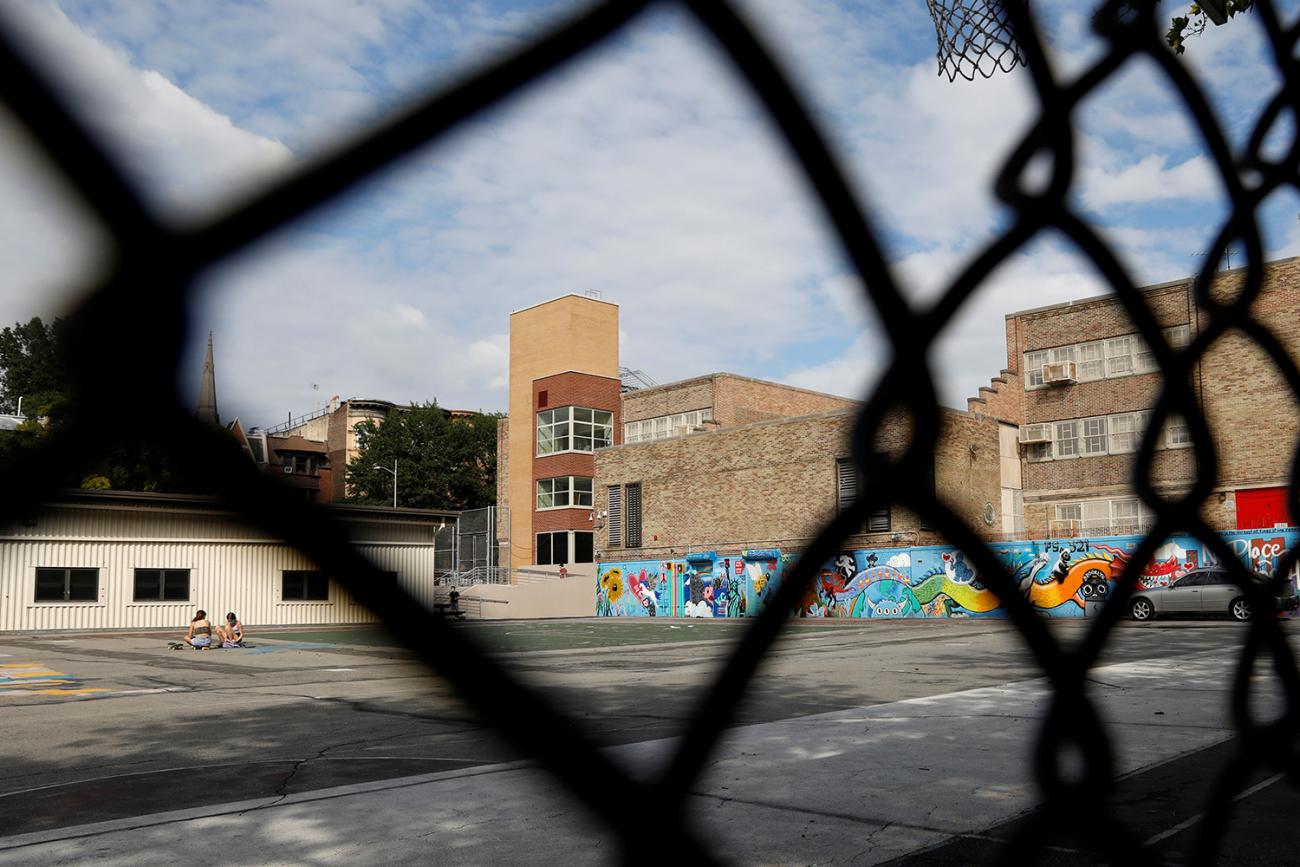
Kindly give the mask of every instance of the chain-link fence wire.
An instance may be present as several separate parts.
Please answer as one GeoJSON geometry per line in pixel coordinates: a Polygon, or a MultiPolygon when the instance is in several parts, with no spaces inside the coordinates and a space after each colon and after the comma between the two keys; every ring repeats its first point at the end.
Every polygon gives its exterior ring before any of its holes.
{"type": "MultiPolygon", "coordinates": [[[[1149,862],[1153,857],[1108,805],[1115,774],[1112,742],[1085,689],[1085,676],[1100,654],[1155,549],[1174,531],[1190,531],[1226,566],[1255,611],[1233,676],[1231,709],[1240,753],[1219,773],[1204,809],[1193,861],[1212,862],[1243,781],[1262,766],[1275,767],[1300,784],[1292,744],[1300,724],[1300,677],[1280,624],[1268,615],[1271,598],[1198,513],[1217,480],[1217,451],[1188,375],[1214,342],[1234,328],[1263,348],[1299,399],[1300,371],[1273,332],[1248,309],[1262,289],[1263,253],[1255,211],[1278,188],[1300,186],[1300,139],[1276,160],[1266,157],[1262,143],[1296,106],[1300,84],[1294,52],[1300,28],[1283,26],[1269,0],[1256,6],[1282,81],[1236,163],[1202,90],[1162,43],[1151,0],[1103,3],[1093,21],[1110,50],[1078,76],[1058,81],[1025,5],[1013,1],[1002,9],[1024,56],[1040,106],[1039,116],[997,175],[994,191],[1016,214],[1013,223],[978,254],[930,307],[913,308],[893,278],[868,215],[786,75],[733,8],[722,0],[681,0],[746,78],[800,165],[884,324],[892,349],[890,368],[862,407],[852,445],[866,481],[863,498],[824,527],[785,576],[769,606],[751,623],[699,704],[671,760],[650,778],[632,778],[540,694],[484,653],[468,635],[432,615],[349,546],[330,515],[294,498],[254,468],[224,434],[198,423],[177,400],[174,380],[202,270],[303,217],[359,182],[617,32],[653,4],[614,0],[592,7],[514,54],[447,90],[428,96],[339,149],[198,227],[177,227],[154,214],[99,143],[65,107],[11,33],[0,33],[0,97],[115,243],[112,264],[71,318],[76,415],[45,440],[37,458],[3,468],[10,496],[0,503],[0,524],[12,521],[55,492],[50,467],[67,465],[123,436],[165,446],[207,479],[250,522],[281,537],[329,571],[432,669],[443,675],[495,730],[559,778],[605,829],[628,861],[711,860],[717,855],[686,817],[687,800],[762,660],[818,570],[874,510],[892,501],[910,508],[964,553],[1002,604],[1052,688],[1052,702],[1037,739],[1034,771],[1047,819],[1063,809],[1087,808],[1086,843],[1118,862],[1149,862]],[[1067,648],[1050,633],[983,539],[926,486],[908,482],[926,476],[940,431],[939,406],[927,358],[931,347],[995,267],[1046,229],[1060,230],[1098,268],[1156,356],[1165,380],[1136,460],[1133,486],[1158,518],[1126,563],[1114,594],[1077,644],[1067,648]],[[1071,119],[1082,102],[1121,68],[1140,57],[1155,63],[1200,131],[1232,205],[1193,290],[1208,320],[1189,346],[1171,349],[1142,295],[1107,245],[1066,202],[1076,164],[1071,119]],[[1198,475],[1182,497],[1163,499],[1149,479],[1157,433],[1173,412],[1188,419],[1198,475]],[[909,417],[913,434],[907,453],[891,461],[873,448],[873,433],[891,412],[909,417]],[[1244,247],[1248,261],[1241,287],[1230,299],[1213,290],[1215,264],[1230,243],[1244,247]],[[651,836],[619,817],[630,802],[666,821],[676,833],[651,836]],[[1252,691],[1273,688],[1284,698],[1284,711],[1268,722],[1251,716],[1252,691]],[[1029,188],[1024,169],[1040,156],[1051,161],[1051,181],[1029,188]],[[1271,665],[1273,687],[1254,676],[1258,662],[1271,665]],[[119,400],[125,383],[136,399],[119,400]]],[[[1021,861],[1049,840],[1047,822],[1029,820],[1004,856],[1021,861]]],[[[1300,460],[1291,467],[1290,514],[1300,516],[1300,460]]],[[[1298,559],[1292,549],[1275,572],[1287,576],[1298,559]]]]}

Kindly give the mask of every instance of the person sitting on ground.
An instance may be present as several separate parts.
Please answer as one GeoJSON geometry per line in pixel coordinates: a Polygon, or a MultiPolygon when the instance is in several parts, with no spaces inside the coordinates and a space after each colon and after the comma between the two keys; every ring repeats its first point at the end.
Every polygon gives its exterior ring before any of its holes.
{"type": "Polygon", "coordinates": [[[235,613],[231,612],[226,615],[226,626],[217,626],[217,633],[221,640],[221,648],[243,647],[246,634],[244,628],[235,613]]]}
{"type": "Polygon", "coordinates": [[[203,649],[209,647],[212,641],[212,628],[210,623],[207,619],[206,612],[199,609],[191,622],[184,638],[184,642],[198,649],[203,649]]]}

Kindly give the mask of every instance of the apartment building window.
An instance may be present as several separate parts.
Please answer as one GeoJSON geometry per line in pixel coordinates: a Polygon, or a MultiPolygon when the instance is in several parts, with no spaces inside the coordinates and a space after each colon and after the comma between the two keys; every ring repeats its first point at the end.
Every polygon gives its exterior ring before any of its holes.
{"type": "Polygon", "coordinates": [[[1110,377],[1129,374],[1133,372],[1132,341],[1129,336],[1110,338],[1106,342],[1107,374],[1110,377]]]}
{"type": "Polygon", "coordinates": [[[623,513],[622,508],[622,489],[620,485],[607,486],[607,547],[621,547],[622,543],[623,513]]]}
{"type": "Polygon", "coordinates": [[[569,406],[537,412],[537,456],[571,451],[588,453],[612,444],[613,412],[580,407],[569,406]]]}
{"type": "Polygon", "coordinates": [[[536,565],[555,565],[594,562],[593,532],[588,531],[557,531],[536,534],[535,561],[536,565]]]}
{"type": "Polygon", "coordinates": [[[536,484],[536,510],[573,507],[590,508],[593,504],[593,483],[591,477],[564,476],[554,478],[538,480],[536,484]]]}
{"type": "Polygon", "coordinates": [[[1050,529],[1052,535],[1064,536],[1075,535],[1095,536],[1100,535],[1130,535],[1146,532],[1154,522],[1154,514],[1136,498],[1100,499],[1055,504],[1055,518],[1050,529]]]}
{"type": "Polygon", "coordinates": [[[1048,355],[1046,351],[1037,351],[1025,353],[1025,374],[1027,387],[1044,386],[1043,367],[1048,361],[1048,355]]]}
{"type": "MultiPolygon", "coordinates": [[[[1138,333],[1105,339],[1024,353],[1026,389],[1047,387],[1042,372],[1043,366],[1050,362],[1076,361],[1075,379],[1080,382],[1159,371],[1154,353],[1138,333]]],[[[1176,349],[1186,346],[1191,338],[1190,325],[1184,324],[1164,329],[1162,333],[1169,344],[1176,349]]]]}
{"type": "Polygon", "coordinates": [[[1168,419],[1165,430],[1165,445],[1169,448],[1177,448],[1190,446],[1192,442],[1189,424],[1182,416],[1171,415],[1168,419]]]}
{"type": "Polygon", "coordinates": [[[625,532],[626,546],[630,548],[642,547],[642,493],[641,482],[624,485],[625,532]]]}
{"type": "Polygon", "coordinates": [[[35,573],[35,602],[61,602],[98,601],[98,568],[36,568],[35,573]]]}
{"type": "Polygon", "coordinates": [[[1105,375],[1105,364],[1104,341],[1095,341],[1079,345],[1079,359],[1077,374],[1079,381],[1088,381],[1102,379],[1105,375]]]}
{"type": "Polygon", "coordinates": [[[286,601],[329,601],[329,579],[326,572],[315,570],[283,570],[281,600],[286,601]]]}
{"type": "Polygon", "coordinates": [[[190,596],[190,569],[134,569],[133,601],[139,602],[150,601],[188,601],[190,596]]]}
{"type": "MultiPolygon", "coordinates": [[[[862,479],[857,467],[851,458],[837,459],[837,513],[842,513],[851,507],[856,500],[862,487],[862,479]]],[[[870,512],[866,524],[866,532],[890,532],[892,525],[892,514],[890,505],[886,504],[870,512]]]]}
{"type": "Polygon", "coordinates": [[[1114,453],[1125,453],[1135,451],[1139,444],[1141,435],[1144,430],[1147,413],[1143,412],[1137,412],[1115,415],[1110,417],[1110,437],[1109,452],[1114,453]]]}
{"type": "Polygon", "coordinates": [[[708,408],[689,412],[625,423],[623,443],[631,443],[676,437],[692,433],[705,422],[712,420],[712,410],[708,408]]]}
{"type": "Polygon", "coordinates": [[[1074,421],[1056,422],[1054,435],[1055,447],[1055,458],[1061,458],[1073,457],[1079,455],[1078,430],[1078,422],[1074,421]]]}
{"type": "Polygon", "coordinates": [[[1083,435],[1082,442],[1082,454],[1086,455],[1103,454],[1107,453],[1107,417],[1098,417],[1082,420],[1083,435]]]}
{"type": "MultiPolygon", "coordinates": [[[[1149,410],[1096,417],[1026,425],[1022,427],[1022,441],[1026,441],[1026,458],[1030,463],[1062,458],[1128,453],[1136,450],[1147,425],[1149,410]]],[[[1171,421],[1157,447],[1178,448],[1191,441],[1185,422],[1179,419],[1171,421]]]]}

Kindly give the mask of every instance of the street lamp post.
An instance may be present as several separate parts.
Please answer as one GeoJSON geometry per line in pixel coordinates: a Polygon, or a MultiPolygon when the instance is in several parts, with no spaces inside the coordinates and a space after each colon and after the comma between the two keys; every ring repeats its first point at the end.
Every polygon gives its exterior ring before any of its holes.
{"type": "Polygon", "coordinates": [[[398,462],[395,458],[392,470],[385,466],[376,464],[373,468],[381,470],[392,475],[394,480],[393,503],[393,508],[397,509],[397,501],[398,493],[397,484],[398,462]]]}

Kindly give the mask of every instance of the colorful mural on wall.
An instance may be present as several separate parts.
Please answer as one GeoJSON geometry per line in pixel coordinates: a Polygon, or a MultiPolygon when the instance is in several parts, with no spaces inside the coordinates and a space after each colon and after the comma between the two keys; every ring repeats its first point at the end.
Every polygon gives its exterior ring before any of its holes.
{"type": "MultiPolygon", "coordinates": [[[[797,616],[821,618],[994,617],[1006,616],[997,595],[982,582],[961,551],[941,546],[844,551],[822,568],[798,606],[797,616]]],[[[746,550],[739,556],[700,551],[675,560],[601,563],[597,571],[597,613],[601,616],[677,616],[711,618],[757,616],[778,585],[786,563],[796,555],[775,549],[746,550]]],[[[1081,617],[1095,614],[1114,591],[1115,582],[1142,538],[1136,535],[1090,539],[1026,541],[996,545],[993,550],[1018,583],[1019,589],[1038,612],[1047,617],[1081,617]]],[[[1190,570],[1218,562],[1200,541],[1189,536],[1174,536],[1161,546],[1138,578],[1144,587],[1165,586],[1190,570]]],[[[1300,541],[1300,530],[1279,529],[1264,531],[1236,531],[1221,535],[1247,567],[1270,576],[1285,552],[1300,541]]]]}

